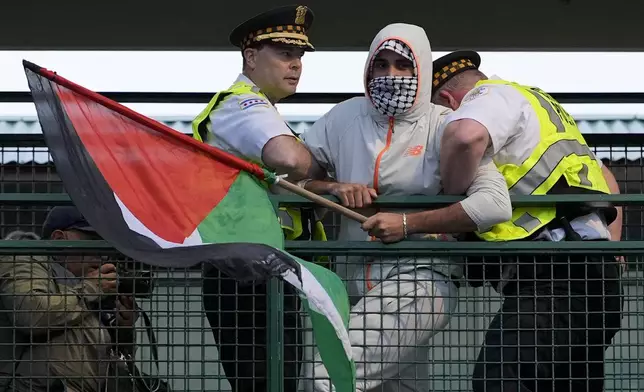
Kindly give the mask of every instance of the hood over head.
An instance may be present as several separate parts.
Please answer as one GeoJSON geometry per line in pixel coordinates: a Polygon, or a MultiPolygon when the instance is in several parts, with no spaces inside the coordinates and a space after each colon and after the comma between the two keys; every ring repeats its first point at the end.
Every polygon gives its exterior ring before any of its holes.
{"type": "Polygon", "coordinates": [[[384,117],[392,117],[414,121],[429,110],[432,91],[432,65],[433,61],[430,42],[423,28],[415,25],[400,23],[394,23],[385,27],[376,35],[371,44],[364,71],[365,93],[374,106],[375,111],[384,117]],[[374,59],[381,50],[392,50],[397,53],[412,60],[415,68],[413,77],[398,77],[390,76],[369,80],[374,59]]]}

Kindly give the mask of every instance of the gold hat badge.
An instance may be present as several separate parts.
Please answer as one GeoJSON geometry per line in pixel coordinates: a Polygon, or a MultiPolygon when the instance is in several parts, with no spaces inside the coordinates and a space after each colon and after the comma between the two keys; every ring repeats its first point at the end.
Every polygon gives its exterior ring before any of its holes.
{"type": "Polygon", "coordinates": [[[305,18],[308,8],[305,6],[298,6],[296,9],[296,13],[295,24],[301,25],[305,23],[305,18]]]}

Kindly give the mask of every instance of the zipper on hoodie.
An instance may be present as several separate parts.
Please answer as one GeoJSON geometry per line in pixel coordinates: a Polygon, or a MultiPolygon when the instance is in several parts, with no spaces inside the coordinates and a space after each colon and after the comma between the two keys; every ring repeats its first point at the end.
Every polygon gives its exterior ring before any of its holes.
{"type": "Polygon", "coordinates": [[[378,154],[376,159],[373,178],[373,187],[378,193],[378,181],[380,165],[382,158],[385,153],[390,147],[392,140],[392,136],[394,132],[394,116],[389,117],[388,125],[388,129],[386,137],[386,143],[382,150],[378,154]]]}
{"type": "MultiPolygon", "coordinates": [[[[386,137],[386,143],[382,150],[378,154],[376,159],[373,178],[373,186],[374,190],[378,193],[378,181],[379,171],[381,160],[384,154],[390,147],[392,141],[392,137],[394,132],[394,116],[389,117],[388,125],[388,129],[386,137]]],[[[366,269],[366,274],[365,278],[368,290],[370,290],[375,286],[371,279],[371,264],[369,264],[366,269]]],[[[372,241],[378,241],[377,237],[371,236],[370,239],[372,241]]],[[[376,212],[380,212],[380,208],[376,208],[376,212]]]]}

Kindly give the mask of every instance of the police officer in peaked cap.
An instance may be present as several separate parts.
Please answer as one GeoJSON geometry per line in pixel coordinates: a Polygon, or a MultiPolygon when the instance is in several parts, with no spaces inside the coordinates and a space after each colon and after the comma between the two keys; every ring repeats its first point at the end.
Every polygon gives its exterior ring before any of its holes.
{"type": "MultiPolygon", "coordinates": [[[[257,163],[279,174],[288,174],[289,180],[298,181],[311,178],[322,179],[325,173],[305,146],[298,139],[276,109],[275,104],[296,92],[302,70],[301,58],[307,52],[315,50],[308,37],[315,15],[307,6],[293,5],[274,9],[253,17],[236,27],[230,35],[230,42],[241,50],[243,58],[243,69],[229,89],[218,92],[193,122],[193,134],[195,138],[246,160],[257,163]]],[[[204,272],[203,296],[204,307],[217,344],[223,368],[233,392],[266,391],[268,382],[267,372],[266,313],[268,299],[266,282],[242,284],[224,275],[211,265],[204,272]]],[[[292,287],[284,286],[284,392],[296,392],[302,349],[296,345],[302,341],[298,298],[292,287]]],[[[325,239],[324,229],[318,217],[311,208],[281,208],[279,214],[282,230],[287,240],[325,239]]]]}
{"type": "MultiPolygon", "coordinates": [[[[530,391],[572,391],[599,392],[604,390],[605,351],[621,327],[622,308],[621,269],[617,260],[589,251],[589,254],[504,256],[495,263],[489,258],[477,264],[468,257],[467,275],[473,285],[489,282],[504,298],[501,308],[490,324],[473,375],[473,392],[530,391]]],[[[491,159],[501,168],[512,195],[577,194],[602,195],[620,192],[613,175],[591,151],[571,115],[551,96],[537,87],[527,86],[486,75],[479,70],[481,59],[478,53],[471,51],[457,51],[435,60],[433,64],[433,102],[454,109],[443,121],[441,151],[441,176],[446,194],[461,194],[481,159],[491,159]]],[[[621,236],[621,211],[607,203],[580,203],[515,208],[511,219],[471,238],[487,241],[600,241],[619,240],[621,236]]]]}

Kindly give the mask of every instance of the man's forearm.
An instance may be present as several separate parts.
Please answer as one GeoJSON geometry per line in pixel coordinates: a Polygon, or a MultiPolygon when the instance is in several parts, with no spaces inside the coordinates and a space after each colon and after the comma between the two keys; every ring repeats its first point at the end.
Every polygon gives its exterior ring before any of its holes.
{"type": "Polygon", "coordinates": [[[477,231],[477,225],[467,214],[459,202],[450,206],[439,209],[413,213],[407,215],[408,234],[414,234],[425,233],[429,234],[438,233],[459,233],[477,231]]]}
{"type": "Polygon", "coordinates": [[[331,193],[331,187],[336,182],[329,178],[323,180],[312,180],[308,181],[304,187],[304,189],[316,194],[322,195],[331,193]]]}
{"type": "Polygon", "coordinates": [[[477,231],[484,231],[494,225],[510,220],[512,215],[512,206],[505,180],[493,164],[490,163],[479,167],[473,180],[466,193],[468,198],[458,203],[441,209],[412,214],[408,218],[409,229],[416,233],[453,233],[477,231]]]}

